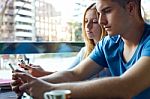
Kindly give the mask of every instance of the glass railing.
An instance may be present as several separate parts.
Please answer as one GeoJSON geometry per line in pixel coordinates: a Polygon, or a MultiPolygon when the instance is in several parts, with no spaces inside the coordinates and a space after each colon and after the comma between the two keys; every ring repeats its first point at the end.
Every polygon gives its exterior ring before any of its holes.
{"type": "Polygon", "coordinates": [[[84,45],[84,43],[82,42],[41,42],[35,43],[37,42],[8,42],[2,43],[1,41],[0,46],[0,79],[10,79],[12,74],[11,69],[8,64],[11,63],[15,69],[21,69],[18,65],[18,60],[21,59],[25,60],[25,62],[33,64],[40,65],[44,70],[53,71],[59,71],[64,70],[70,68],[71,64],[75,58],[75,57],[80,50],[84,45]]]}

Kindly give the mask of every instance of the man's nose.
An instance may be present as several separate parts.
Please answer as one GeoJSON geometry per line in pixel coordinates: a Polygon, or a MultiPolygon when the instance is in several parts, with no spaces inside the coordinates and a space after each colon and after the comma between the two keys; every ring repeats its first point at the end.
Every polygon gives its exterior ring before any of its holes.
{"type": "Polygon", "coordinates": [[[100,14],[99,19],[99,24],[104,25],[108,24],[107,23],[106,16],[104,14],[100,14]]]}

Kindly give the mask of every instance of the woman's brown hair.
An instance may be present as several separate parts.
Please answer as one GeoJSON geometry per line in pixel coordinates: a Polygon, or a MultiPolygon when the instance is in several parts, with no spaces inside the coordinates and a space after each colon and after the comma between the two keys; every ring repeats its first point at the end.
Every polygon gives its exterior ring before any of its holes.
{"type": "MultiPolygon", "coordinates": [[[[93,39],[89,39],[86,34],[85,27],[85,17],[88,10],[94,10],[96,12],[97,16],[98,19],[98,14],[96,8],[96,3],[94,3],[92,4],[85,10],[83,18],[82,29],[82,36],[83,36],[86,48],[85,52],[83,56],[83,60],[85,58],[91,53],[95,46],[94,40],[93,39]]],[[[100,41],[104,36],[106,36],[107,33],[106,32],[104,28],[100,25],[101,30],[100,33],[101,31],[101,36],[99,38],[100,41]]]]}

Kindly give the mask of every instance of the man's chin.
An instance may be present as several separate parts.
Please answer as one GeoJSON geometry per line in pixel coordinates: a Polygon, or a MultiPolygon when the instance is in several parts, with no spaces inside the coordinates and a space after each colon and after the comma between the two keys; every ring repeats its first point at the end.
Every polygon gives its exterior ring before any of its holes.
{"type": "Polygon", "coordinates": [[[111,38],[111,36],[116,36],[117,34],[110,32],[108,32],[108,34],[111,38]]]}
{"type": "Polygon", "coordinates": [[[107,32],[109,36],[113,36],[114,34],[115,33],[109,32],[107,32]]]}

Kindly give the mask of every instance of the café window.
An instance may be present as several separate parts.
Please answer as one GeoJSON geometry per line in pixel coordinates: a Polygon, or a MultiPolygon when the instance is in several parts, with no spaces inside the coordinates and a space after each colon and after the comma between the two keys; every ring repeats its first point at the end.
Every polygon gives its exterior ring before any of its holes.
{"type": "Polygon", "coordinates": [[[11,79],[11,69],[8,64],[10,63],[17,69],[21,69],[18,65],[18,61],[20,58],[29,61],[26,63],[30,63],[40,65],[43,69],[51,71],[57,71],[66,69],[70,68],[71,61],[72,62],[80,50],[84,45],[83,39],[81,34],[82,32],[82,20],[84,11],[87,6],[96,0],[88,0],[90,1],[84,0],[1,0],[0,7],[0,64],[0,81],[3,81],[3,79],[11,79]]]}
{"type": "MultiPolygon", "coordinates": [[[[57,70],[61,70],[70,68],[66,66],[74,59],[78,52],[84,45],[83,39],[81,34],[82,32],[82,24],[83,14],[86,7],[93,2],[97,0],[1,0],[0,7],[0,80],[3,78],[11,78],[11,71],[7,64],[11,63],[17,67],[17,58],[29,58],[31,63],[39,64],[43,66],[43,68],[48,69],[53,71],[57,70]]],[[[142,0],[142,13],[144,20],[148,23],[150,23],[150,10],[149,6],[150,4],[150,0],[142,0]]]]}
{"type": "MultiPolygon", "coordinates": [[[[83,46],[84,48],[84,41],[82,37],[82,26],[83,14],[87,6],[96,1],[97,0],[0,0],[0,89],[1,93],[0,94],[0,98],[5,99],[11,98],[16,99],[15,97],[9,97],[11,92],[6,93],[5,95],[1,94],[2,92],[1,90],[3,86],[5,90],[10,84],[12,76],[12,71],[9,66],[10,62],[15,69],[24,70],[18,66],[18,60],[23,59],[27,65],[31,63],[31,64],[40,65],[44,70],[53,72],[58,71],[65,70],[73,67],[73,63],[78,53],[83,46]]],[[[142,6],[142,15],[145,21],[150,25],[150,0],[141,0],[142,6]]],[[[24,95],[27,96],[21,99],[32,99],[28,95],[24,95]]]]}

